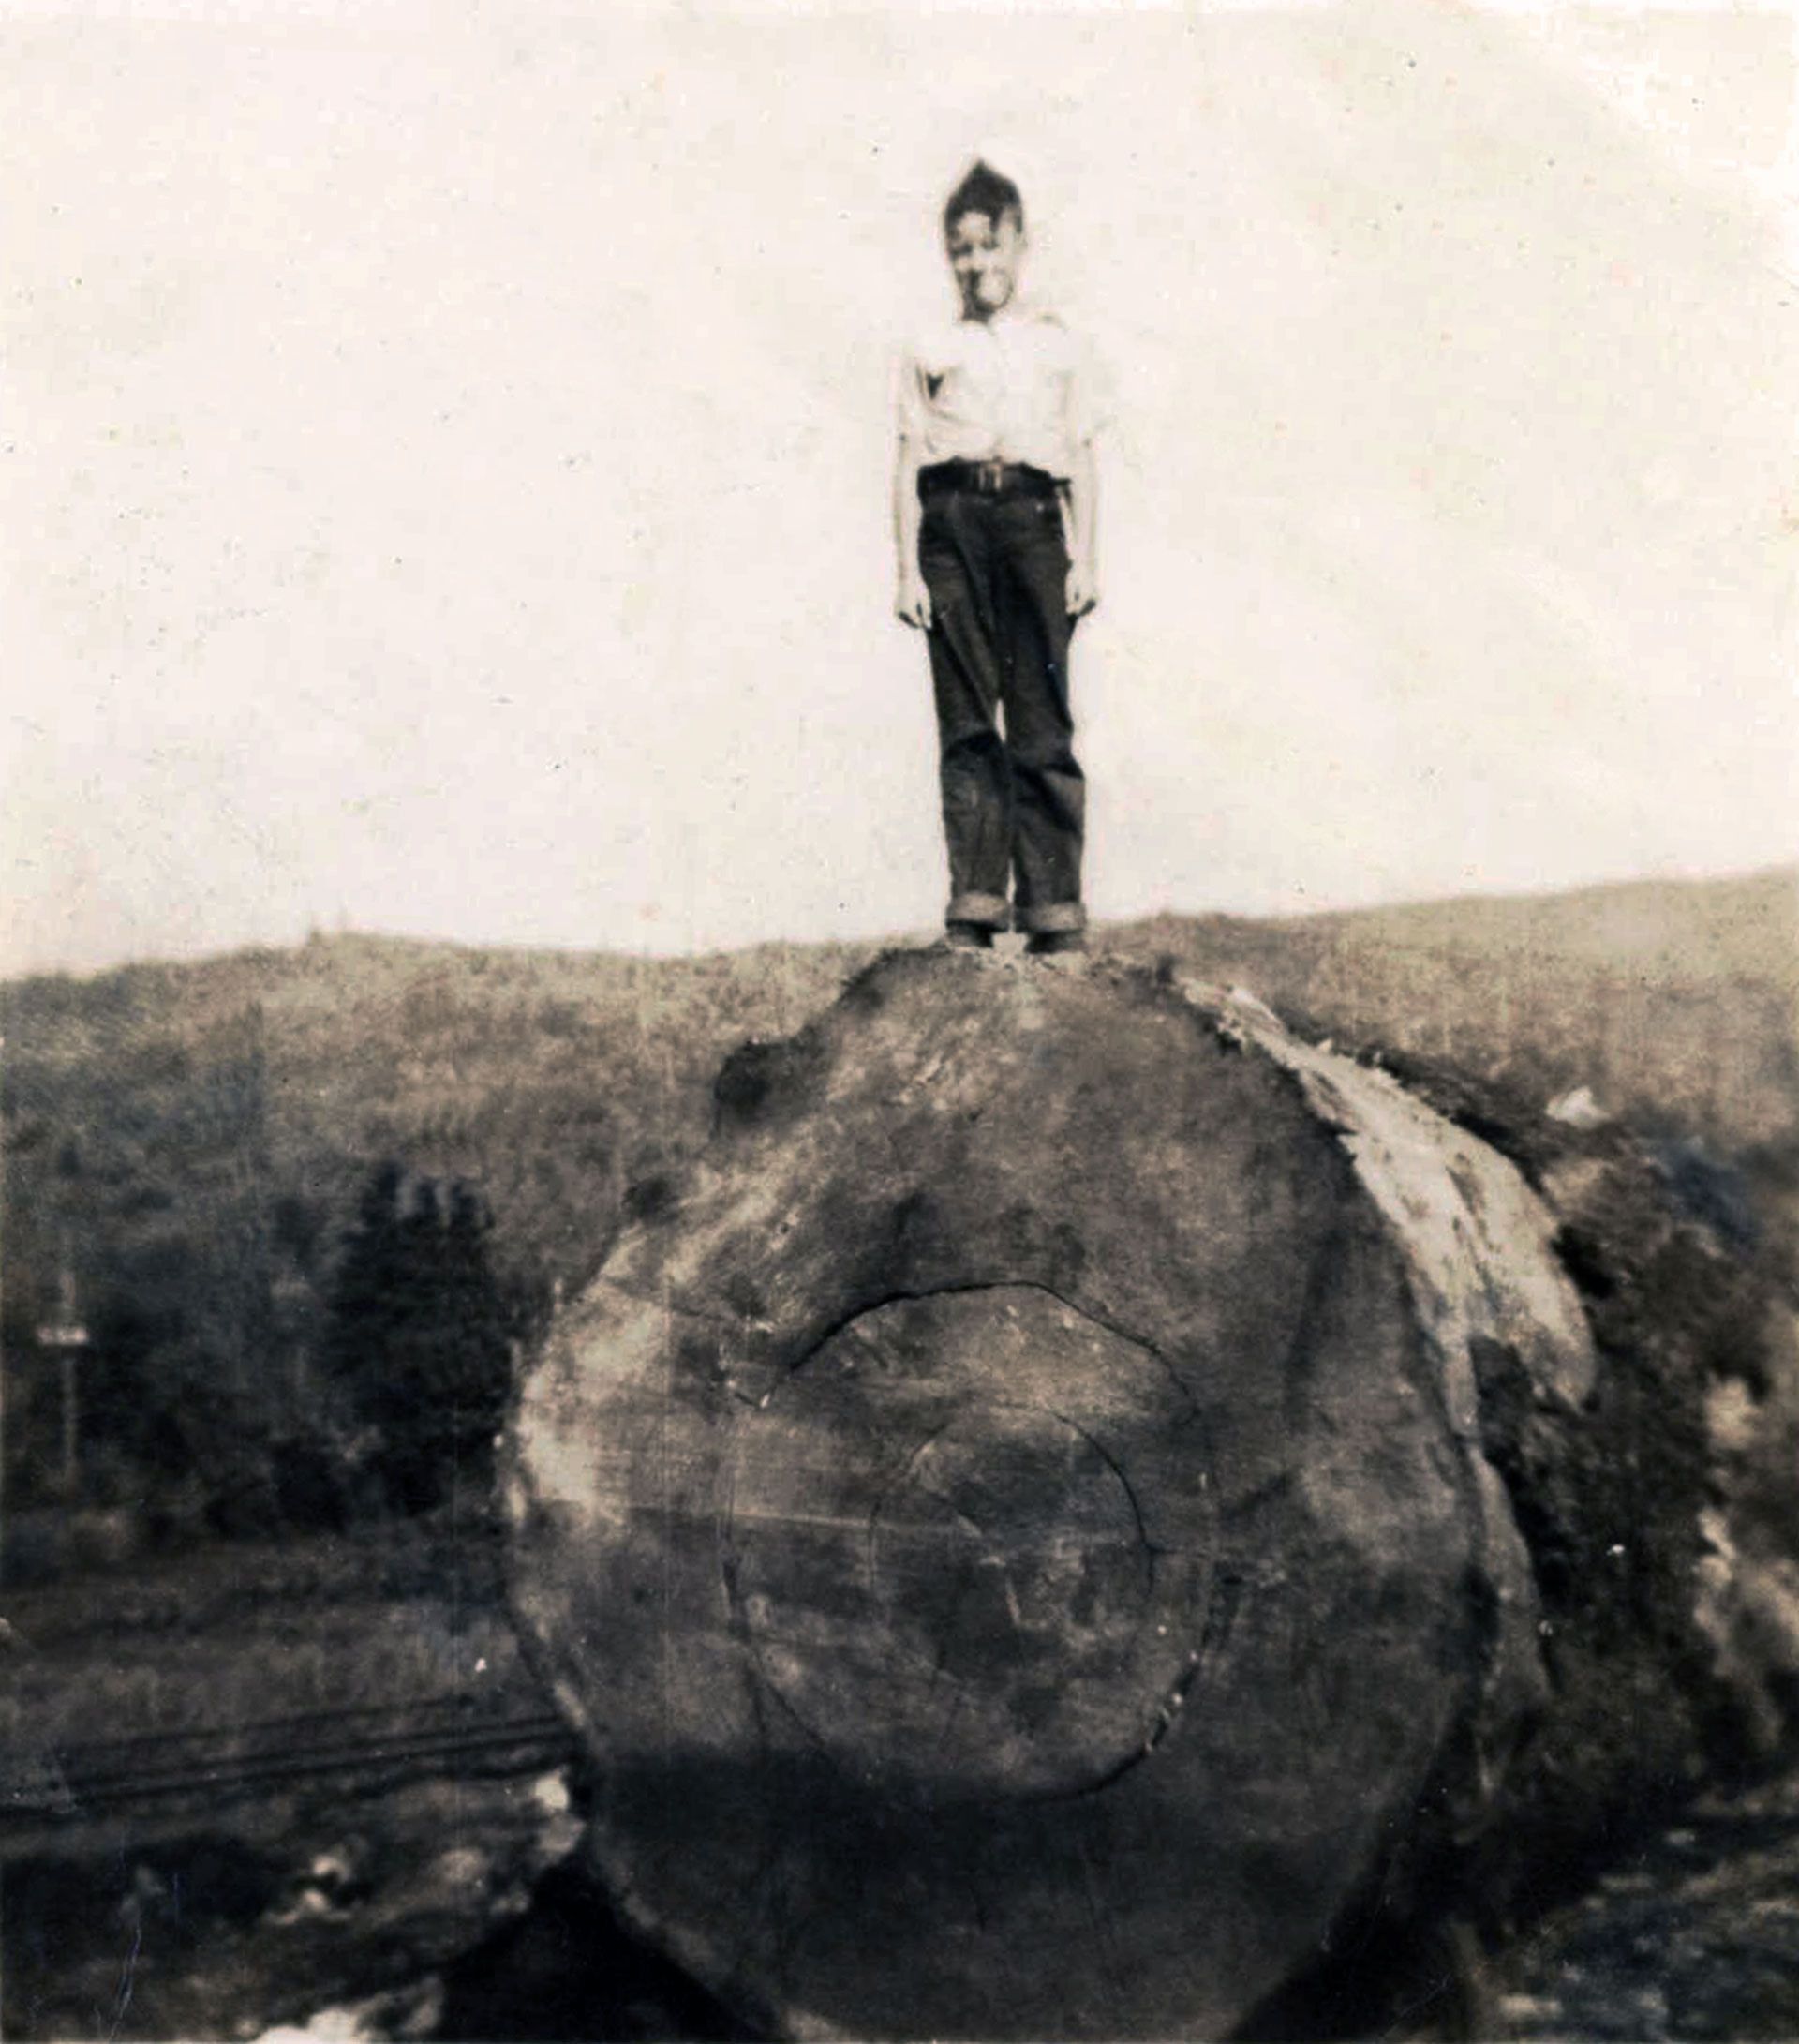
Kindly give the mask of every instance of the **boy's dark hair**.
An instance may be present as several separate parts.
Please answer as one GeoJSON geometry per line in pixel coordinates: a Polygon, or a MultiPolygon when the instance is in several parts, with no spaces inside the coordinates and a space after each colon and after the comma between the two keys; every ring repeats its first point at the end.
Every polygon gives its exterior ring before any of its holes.
{"type": "Polygon", "coordinates": [[[945,236],[951,231],[956,222],[968,213],[980,213],[997,224],[1009,214],[1021,234],[1024,229],[1024,213],[1021,193],[1014,182],[978,158],[961,179],[945,204],[943,220],[945,236]]]}

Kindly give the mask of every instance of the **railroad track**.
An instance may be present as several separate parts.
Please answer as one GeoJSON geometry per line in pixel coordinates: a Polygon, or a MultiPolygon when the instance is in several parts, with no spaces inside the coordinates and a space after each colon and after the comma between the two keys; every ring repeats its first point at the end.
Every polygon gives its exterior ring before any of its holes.
{"type": "Polygon", "coordinates": [[[395,1705],[315,1711],[236,1725],[146,1734],[131,1738],[0,1753],[0,1836],[10,1827],[62,1820],[73,1823],[138,1807],[252,1797],[319,1779],[363,1786],[423,1778],[536,1772],[566,1764],[574,1754],[574,1738],[561,1718],[543,1708],[502,1713],[458,1694],[395,1705]]]}

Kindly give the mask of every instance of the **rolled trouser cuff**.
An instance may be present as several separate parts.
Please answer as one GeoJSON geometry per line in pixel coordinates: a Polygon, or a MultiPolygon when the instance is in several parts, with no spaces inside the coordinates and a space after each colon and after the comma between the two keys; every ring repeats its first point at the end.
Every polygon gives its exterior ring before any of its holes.
{"type": "Polygon", "coordinates": [[[1076,932],[1086,929],[1087,916],[1083,904],[1076,901],[1017,907],[1014,912],[1015,926],[1019,930],[1034,933],[1047,932],[1076,932]]]}
{"type": "Polygon", "coordinates": [[[991,894],[969,892],[952,895],[945,913],[945,923],[966,923],[999,931],[1009,927],[1009,908],[1004,897],[991,894]]]}

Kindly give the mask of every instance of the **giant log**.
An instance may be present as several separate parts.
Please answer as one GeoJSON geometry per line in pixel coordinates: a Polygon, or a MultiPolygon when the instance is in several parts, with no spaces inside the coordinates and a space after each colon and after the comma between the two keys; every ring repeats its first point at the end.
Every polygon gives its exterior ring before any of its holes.
{"type": "Polygon", "coordinates": [[[745,1048],[720,1075],[715,1138],[684,1181],[639,1188],[634,1217],[589,1291],[560,1317],[518,1396],[504,1465],[520,1629],[596,1764],[590,1848],[624,1915],[759,2027],[794,2036],[1097,2037],[1222,2035],[1316,1959],[1344,1919],[1467,1865],[1606,1823],[1650,1779],[1680,1775],[1708,1708],[1694,1592],[1706,1562],[1703,1372],[1591,1317],[1594,1298],[1621,1296],[1598,1231],[1570,1265],[1569,1222],[1507,1157],[1375,1069],[1303,1042],[1250,999],[1097,963],[1075,970],[994,956],[910,952],[884,959],[792,1042],[745,1048]]]}

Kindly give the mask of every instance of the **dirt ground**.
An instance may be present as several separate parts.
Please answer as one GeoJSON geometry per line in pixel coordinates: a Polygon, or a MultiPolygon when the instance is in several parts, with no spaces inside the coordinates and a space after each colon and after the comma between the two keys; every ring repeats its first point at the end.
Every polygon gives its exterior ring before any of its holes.
{"type": "Polygon", "coordinates": [[[1494,2034],[1512,2039],[1782,2039],[1799,2037],[1799,1772],[1738,1796],[1704,1799],[1604,1872],[1585,1896],[1542,1921],[1495,1963],[1494,2034]]]}

